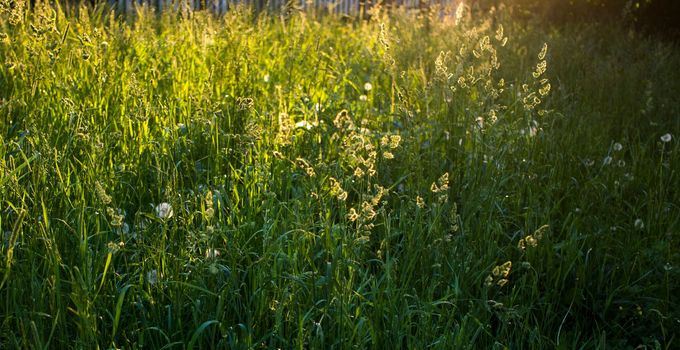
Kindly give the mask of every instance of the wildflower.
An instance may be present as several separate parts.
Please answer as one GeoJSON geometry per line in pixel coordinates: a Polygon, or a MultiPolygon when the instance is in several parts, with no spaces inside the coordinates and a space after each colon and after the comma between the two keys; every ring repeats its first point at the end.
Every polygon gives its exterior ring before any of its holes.
{"type": "Polygon", "coordinates": [[[312,128],[316,126],[316,125],[305,120],[298,122],[295,125],[296,128],[302,128],[307,130],[311,130],[312,128]]]}
{"type": "Polygon", "coordinates": [[[338,180],[332,177],[329,178],[329,179],[331,187],[330,191],[331,195],[337,196],[338,200],[345,201],[347,198],[348,194],[341,186],[338,180]]]}
{"type": "Polygon", "coordinates": [[[374,210],[373,206],[369,203],[365,201],[362,204],[362,214],[367,220],[371,220],[376,216],[376,212],[374,210]]]}
{"type": "Polygon", "coordinates": [[[376,171],[373,164],[371,164],[368,169],[367,171],[369,176],[374,176],[376,173],[376,171]]]}
{"type": "Polygon", "coordinates": [[[425,208],[425,204],[424,199],[420,196],[416,196],[416,206],[417,204],[418,208],[423,209],[425,208]]]}
{"type": "Polygon", "coordinates": [[[269,74],[265,74],[263,78],[264,82],[267,83],[270,81],[270,77],[269,74]]]}
{"type": "Polygon", "coordinates": [[[158,271],[155,269],[148,272],[147,273],[146,278],[148,283],[152,285],[157,283],[158,281],[158,271]]]}
{"type": "Polygon", "coordinates": [[[164,202],[159,204],[155,207],[156,216],[160,218],[161,219],[168,219],[172,217],[174,213],[172,207],[169,203],[165,202],[164,202]]]}
{"type": "Polygon", "coordinates": [[[538,59],[540,60],[544,60],[546,56],[548,48],[548,47],[547,43],[544,43],[540,52],[538,55],[538,59]]]}
{"type": "Polygon", "coordinates": [[[367,92],[372,90],[372,84],[370,82],[366,82],[364,85],[364,90],[367,91],[367,92]]]}
{"type": "Polygon", "coordinates": [[[504,279],[500,279],[497,281],[497,285],[501,287],[502,287],[506,284],[508,283],[508,279],[502,278],[504,279]]]}
{"type": "Polygon", "coordinates": [[[495,266],[492,272],[493,276],[507,278],[511,270],[512,265],[512,261],[508,261],[500,265],[495,266]]]}
{"type": "Polygon", "coordinates": [[[366,95],[363,94],[359,96],[359,100],[363,102],[367,101],[367,99],[368,99],[366,95]]]}
{"type": "Polygon", "coordinates": [[[621,167],[625,167],[626,163],[624,160],[619,160],[618,162],[618,166],[621,167]]]}
{"type": "Polygon", "coordinates": [[[401,140],[401,136],[399,135],[391,135],[389,141],[389,146],[391,149],[395,149],[398,148],[401,140]]]}
{"type": "Polygon", "coordinates": [[[117,211],[110,207],[107,207],[107,215],[111,218],[110,225],[114,227],[118,227],[122,226],[124,217],[120,214],[121,210],[119,208],[118,211],[117,211]]]}
{"type": "Polygon", "coordinates": [[[363,170],[362,171],[361,167],[357,167],[354,172],[354,176],[357,177],[361,177],[365,174],[363,170]]]}
{"type": "Polygon", "coordinates": [[[613,144],[613,150],[619,152],[617,151],[621,151],[623,148],[622,144],[617,142],[613,144]]]}
{"type": "Polygon", "coordinates": [[[358,212],[353,208],[352,207],[349,211],[349,212],[347,215],[347,219],[352,222],[358,220],[359,216],[358,212]]]}
{"type": "Polygon", "coordinates": [[[662,142],[667,143],[671,141],[672,139],[672,135],[669,133],[667,133],[660,137],[660,139],[662,142]]]}
{"type": "Polygon", "coordinates": [[[488,275],[485,280],[485,284],[488,288],[489,287],[493,285],[493,277],[490,275],[488,275]]]}
{"type": "Polygon", "coordinates": [[[221,255],[220,254],[219,250],[212,248],[208,248],[207,250],[206,248],[205,255],[206,259],[214,259],[221,255]]]}
{"type": "Polygon", "coordinates": [[[644,229],[644,223],[642,219],[638,218],[639,219],[636,219],[634,223],[634,227],[639,230],[640,230],[644,229]]]}
{"type": "Polygon", "coordinates": [[[278,158],[279,159],[285,159],[285,158],[282,153],[281,153],[277,151],[273,151],[272,153],[274,157],[278,158]]]}
{"type": "Polygon", "coordinates": [[[500,302],[497,302],[493,300],[488,300],[487,302],[489,305],[490,306],[495,309],[502,309],[504,308],[504,304],[500,302]]]}
{"type": "Polygon", "coordinates": [[[528,235],[525,239],[526,244],[531,247],[536,247],[538,242],[538,241],[534,236],[530,235],[528,235]]]}
{"type": "Polygon", "coordinates": [[[374,187],[375,188],[377,193],[376,194],[371,200],[371,202],[373,206],[377,206],[380,202],[382,198],[388,191],[383,187],[379,185],[375,184],[374,187]]]}
{"type": "Polygon", "coordinates": [[[464,2],[461,1],[458,5],[455,11],[454,18],[454,22],[457,27],[466,14],[466,8],[464,2]]]}
{"type": "Polygon", "coordinates": [[[440,192],[447,191],[449,188],[449,176],[448,172],[442,175],[437,181],[438,185],[440,186],[436,186],[433,182],[433,186],[432,184],[431,189],[433,192],[440,192]]]}
{"type": "Polygon", "coordinates": [[[606,166],[610,164],[613,160],[614,159],[610,156],[606,156],[603,160],[603,165],[606,166]]]}
{"type": "Polygon", "coordinates": [[[98,198],[106,205],[110,204],[112,200],[110,196],[109,197],[100,182],[96,181],[98,182],[95,182],[95,191],[97,195],[98,198]]]}
{"type": "Polygon", "coordinates": [[[388,159],[394,159],[394,155],[390,152],[389,151],[385,151],[384,153],[383,151],[383,158],[388,159]]]}
{"type": "MultiPolygon", "coordinates": [[[[113,242],[108,242],[107,247],[109,253],[114,254],[120,250],[120,247],[121,249],[123,245],[118,244],[113,242]]],[[[122,243],[121,241],[120,243],[122,243]]]]}

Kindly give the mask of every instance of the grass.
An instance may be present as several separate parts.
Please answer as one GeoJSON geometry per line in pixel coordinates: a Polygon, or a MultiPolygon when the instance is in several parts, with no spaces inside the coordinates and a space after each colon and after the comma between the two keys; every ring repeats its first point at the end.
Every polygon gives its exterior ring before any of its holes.
{"type": "Polygon", "coordinates": [[[516,20],[503,11],[481,16],[455,18],[375,12],[369,21],[294,12],[281,16],[254,16],[241,7],[220,18],[198,12],[186,18],[171,13],[160,16],[142,10],[126,21],[101,9],[73,12],[41,5],[31,12],[5,1],[0,8],[0,204],[0,348],[537,348],[673,348],[678,346],[680,257],[679,106],[678,48],[615,26],[575,25],[551,27],[539,21],[516,20]]]}

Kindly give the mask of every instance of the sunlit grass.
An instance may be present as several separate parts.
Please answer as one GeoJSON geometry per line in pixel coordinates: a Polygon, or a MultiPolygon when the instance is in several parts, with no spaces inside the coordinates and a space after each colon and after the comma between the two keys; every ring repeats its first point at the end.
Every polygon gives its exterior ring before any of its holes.
{"type": "Polygon", "coordinates": [[[672,348],[677,345],[680,197],[678,176],[679,50],[619,29],[594,26],[550,28],[513,20],[503,12],[481,17],[374,13],[369,21],[293,12],[284,16],[254,16],[241,7],[220,18],[197,12],[187,19],[172,13],[160,15],[141,11],[124,21],[105,11],[81,10],[77,17],[40,5],[31,14],[4,1],[0,16],[0,185],[0,256],[0,348],[256,348],[636,348],[672,348]]]}

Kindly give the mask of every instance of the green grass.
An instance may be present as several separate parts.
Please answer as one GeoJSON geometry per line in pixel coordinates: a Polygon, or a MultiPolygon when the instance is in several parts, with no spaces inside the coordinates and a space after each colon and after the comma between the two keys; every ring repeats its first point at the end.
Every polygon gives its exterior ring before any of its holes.
{"type": "Polygon", "coordinates": [[[198,12],[189,18],[140,12],[124,21],[103,10],[81,10],[79,16],[43,6],[30,13],[3,0],[0,10],[0,205],[0,348],[478,348],[511,349],[636,348],[671,349],[680,345],[679,159],[680,115],[680,49],[614,26],[574,25],[555,27],[513,19],[505,12],[459,19],[375,13],[368,21],[300,13],[256,17],[239,8],[220,18],[198,12]]]}

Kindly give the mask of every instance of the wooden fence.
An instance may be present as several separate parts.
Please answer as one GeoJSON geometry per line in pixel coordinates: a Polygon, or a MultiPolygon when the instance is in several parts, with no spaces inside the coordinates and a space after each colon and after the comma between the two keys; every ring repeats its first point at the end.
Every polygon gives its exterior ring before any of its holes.
{"type": "Polygon", "coordinates": [[[139,6],[146,6],[162,11],[169,9],[180,11],[186,11],[207,10],[217,14],[224,14],[231,8],[240,5],[251,6],[258,11],[267,10],[279,10],[284,8],[313,9],[328,13],[351,15],[357,15],[362,14],[378,4],[384,7],[400,7],[408,9],[426,9],[438,4],[441,8],[452,8],[459,0],[109,0],[109,3],[122,12],[132,11],[139,6]]]}

